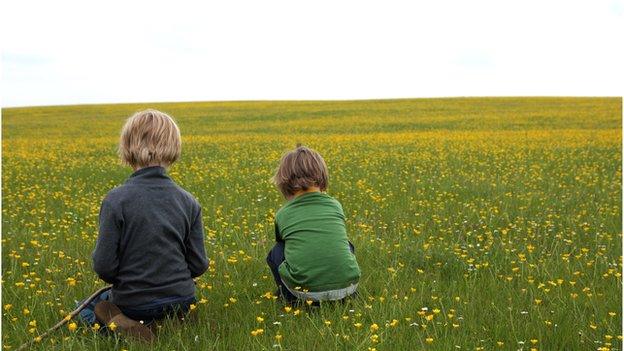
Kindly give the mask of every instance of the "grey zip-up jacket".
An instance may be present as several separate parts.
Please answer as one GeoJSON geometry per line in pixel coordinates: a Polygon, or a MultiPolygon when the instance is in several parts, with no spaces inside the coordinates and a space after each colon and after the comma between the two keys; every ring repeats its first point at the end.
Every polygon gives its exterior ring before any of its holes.
{"type": "Polygon", "coordinates": [[[204,234],[200,205],[194,197],[173,182],[162,167],[149,167],[138,170],[122,185],[110,191],[102,202],[99,219],[99,234],[93,256],[93,268],[100,278],[106,282],[113,284],[112,295],[112,303],[123,306],[139,306],[160,298],[193,296],[195,292],[195,286],[192,278],[197,277],[204,273],[208,267],[204,244],[204,234]]]}

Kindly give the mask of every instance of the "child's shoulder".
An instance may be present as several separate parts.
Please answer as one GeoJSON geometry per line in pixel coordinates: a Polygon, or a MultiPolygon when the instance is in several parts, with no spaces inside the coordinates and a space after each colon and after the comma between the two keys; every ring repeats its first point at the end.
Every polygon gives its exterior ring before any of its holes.
{"type": "Polygon", "coordinates": [[[108,203],[115,203],[121,200],[126,196],[127,192],[127,191],[126,187],[122,184],[110,190],[105,196],[103,200],[103,202],[108,203]]]}
{"type": "Polygon", "coordinates": [[[175,188],[180,192],[181,196],[182,196],[188,200],[191,203],[197,206],[200,206],[200,204],[196,197],[191,193],[185,189],[180,186],[176,184],[175,183],[175,188]]]}
{"type": "Polygon", "coordinates": [[[310,207],[321,206],[325,207],[329,205],[336,208],[340,211],[342,211],[342,205],[337,199],[326,193],[322,192],[322,193],[311,194],[307,196],[299,198],[296,198],[287,202],[280,207],[276,213],[276,217],[282,217],[286,215],[292,211],[298,212],[310,207]]]}
{"type": "Polygon", "coordinates": [[[321,199],[320,201],[324,203],[334,205],[340,208],[342,208],[342,206],[338,199],[328,194],[329,193],[321,192],[323,193],[319,193],[319,198],[321,199]]]}
{"type": "Polygon", "coordinates": [[[326,193],[323,193],[326,197],[328,199],[332,202],[339,204],[340,204],[339,200],[332,196],[326,193]]]}
{"type": "Polygon", "coordinates": [[[338,212],[343,212],[343,208],[341,202],[337,199],[333,197],[328,195],[329,201],[340,211],[338,212]]]}
{"type": "MultiPolygon", "coordinates": [[[[136,186],[134,184],[124,183],[110,190],[104,198],[103,202],[113,204],[117,204],[121,202],[131,201],[140,197],[142,192],[146,191],[144,187],[136,186]]],[[[189,203],[195,207],[200,207],[199,201],[189,192],[177,184],[173,183],[173,186],[168,188],[167,192],[173,192],[175,197],[182,198],[185,203],[189,203]]]]}

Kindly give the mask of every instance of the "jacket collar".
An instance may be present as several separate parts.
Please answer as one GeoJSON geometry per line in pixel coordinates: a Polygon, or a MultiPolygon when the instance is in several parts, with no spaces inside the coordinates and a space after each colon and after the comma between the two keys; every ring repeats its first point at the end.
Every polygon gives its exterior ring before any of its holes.
{"type": "Polygon", "coordinates": [[[162,179],[171,180],[167,174],[165,168],[160,166],[155,166],[149,167],[142,168],[136,171],[132,174],[128,180],[132,182],[144,180],[155,179],[162,179]]]}

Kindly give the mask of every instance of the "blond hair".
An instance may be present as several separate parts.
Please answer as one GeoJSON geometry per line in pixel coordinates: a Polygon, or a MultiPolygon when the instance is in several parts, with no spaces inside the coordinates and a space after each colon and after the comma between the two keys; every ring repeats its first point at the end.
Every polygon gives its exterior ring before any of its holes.
{"type": "Polygon", "coordinates": [[[321,191],[326,191],[328,184],[328,170],[324,160],[321,155],[317,152],[304,146],[299,146],[294,150],[290,151],[283,155],[275,174],[271,179],[285,197],[289,198],[299,191],[305,191],[314,186],[319,187],[321,191]]]}
{"type": "Polygon", "coordinates": [[[179,129],[172,117],[160,111],[152,109],[148,109],[136,113],[128,119],[122,129],[120,139],[118,152],[122,162],[134,168],[141,168],[151,166],[160,166],[167,167],[174,163],[179,157],[181,152],[181,138],[179,129]]]}

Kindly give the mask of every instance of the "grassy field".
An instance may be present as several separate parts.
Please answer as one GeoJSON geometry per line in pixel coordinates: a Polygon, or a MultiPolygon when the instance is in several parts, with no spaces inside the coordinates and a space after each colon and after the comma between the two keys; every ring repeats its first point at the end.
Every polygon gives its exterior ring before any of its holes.
{"type": "MultiPolygon", "coordinates": [[[[170,170],[172,178],[196,196],[203,207],[207,251],[212,263],[209,271],[198,280],[197,321],[180,326],[168,320],[159,332],[155,350],[421,350],[622,350],[621,112],[621,98],[467,98],[330,102],[242,102],[72,106],[2,109],[2,348],[10,350],[47,329],[73,309],[75,302],[105,284],[92,272],[90,255],[97,235],[97,217],[102,197],[132,173],[116,159],[116,141],[125,118],[141,108],[156,107],[176,117],[183,135],[183,156],[170,170]],[[329,193],[342,202],[362,273],[359,298],[343,304],[291,309],[270,297],[275,288],[264,258],[273,241],[273,216],[283,200],[269,181],[281,154],[299,142],[316,149],[326,158],[330,171],[329,193]]],[[[65,328],[34,346],[41,350],[141,350],[141,345],[100,335],[79,323],[76,331],[65,328]]]]}

